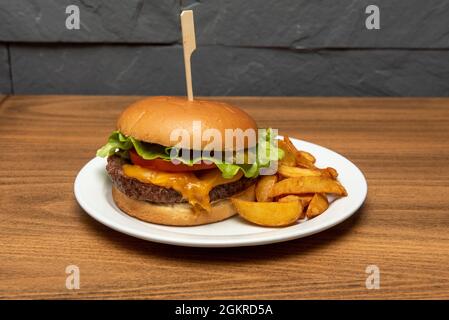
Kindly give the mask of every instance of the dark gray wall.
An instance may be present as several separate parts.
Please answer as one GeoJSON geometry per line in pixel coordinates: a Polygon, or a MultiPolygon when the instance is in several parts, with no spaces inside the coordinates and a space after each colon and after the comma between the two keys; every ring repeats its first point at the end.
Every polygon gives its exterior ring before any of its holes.
{"type": "Polygon", "coordinates": [[[200,95],[237,95],[408,96],[449,96],[449,0],[443,0],[339,0],[208,0],[196,1],[170,0],[83,0],[0,0],[0,93],[15,93],[163,94],[185,95],[185,88],[179,15],[182,8],[192,8],[194,12],[198,47],[192,59],[194,92],[200,95]],[[381,9],[381,30],[365,30],[365,9],[368,4],[376,4],[381,9]],[[79,5],[81,12],[81,30],[67,30],[65,26],[65,7],[70,4],[79,5]]]}
{"type": "Polygon", "coordinates": [[[11,80],[10,69],[8,53],[8,49],[6,45],[0,44],[0,94],[3,93],[9,93],[12,91],[11,88],[11,80]]]}

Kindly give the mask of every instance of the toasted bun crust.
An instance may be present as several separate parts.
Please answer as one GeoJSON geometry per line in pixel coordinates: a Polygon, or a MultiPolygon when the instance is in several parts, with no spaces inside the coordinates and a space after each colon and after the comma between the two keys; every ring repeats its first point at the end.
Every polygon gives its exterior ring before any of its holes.
{"type": "MultiPolygon", "coordinates": [[[[222,139],[222,150],[229,150],[233,148],[225,148],[225,129],[241,129],[244,131],[248,129],[254,129],[257,135],[257,124],[248,114],[239,108],[223,102],[199,100],[189,101],[185,98],[162,96],[157,97],[152,97],[140,100],[134,103],[124,110],[117,121],[117,129],[127,136],[131,136],[139,140],[171,147],[177,145],[180,139],[177,133],[174,137],[172,142],[170,135],[178,130],[178,133],[183,131],[188,133],[190,140],[180,145],[182,148],[191,149],[198,149],[194,144],[193,138],[194,136],[193,121],[201,121],[201,134],[208,129],[216,129],[221,133],[222,139]]],[[[201,141],[201,150],[213,140],[210,141],[201,141]]],[[[245,144],[244,148],[253,147],[257,141],[246,146],[245,144]]]]}
{"type": "MultiPolygon", "coordinates": [[[[185,203],[177,204],[168,204],[162,205],[133,199],[128,197],[113,186],[112,191],[113,200],[122,211],[134,217],[147,222],[165,225],[178,226],[190,226],[207,224],[224,220],[232,216],[236,213],[230,201],[226,199],[218,201],[212,204],[212,212],[195,212],[190,204],[185,203]]],[[[252,186],[239,195],[239,199],[254,200],[254,186],[252,186]]]]}

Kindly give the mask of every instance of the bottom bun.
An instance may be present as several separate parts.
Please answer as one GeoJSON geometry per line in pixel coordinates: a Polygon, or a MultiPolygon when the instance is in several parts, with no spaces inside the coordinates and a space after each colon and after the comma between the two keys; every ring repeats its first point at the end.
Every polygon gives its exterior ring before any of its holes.
{"type": "MultiPolygon", "coordinates": [[[[195,212],[192,206],[186,203],[170,204],[166,204],[162,205],[133,199],[127,196],[113,186],[112,189],[112,195],[115,202],[120,209],[129,215],[147,222],[165,225],[178,226],[191,226],[207,224],[224,220],[236,214],[235,210],[231,203],[228,199],[220,200],[212,203],[212,209],[209,213],[205,211],[195,212]]],[[[251,186],[236,197],[243,199],[250,200],[254,200],[254,186],[251,186]]]]}

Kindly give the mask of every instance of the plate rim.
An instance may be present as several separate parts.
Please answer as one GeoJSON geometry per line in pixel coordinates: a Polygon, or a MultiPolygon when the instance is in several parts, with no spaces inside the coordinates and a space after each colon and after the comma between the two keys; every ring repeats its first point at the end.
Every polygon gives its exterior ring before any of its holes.
{"type": "MultiPolygon", "coordinates": [[[[200,235],[196,238],[186,239],[187,234],[180,234],[185,237],[181,240],[159,235],[149,234],[126,225],[118,225],[114,221],[109,219],[103,214],[95,212],[83,198],[79,189],[81,186],[80,180],[85,170],[97,161],[104,161],[104,158],[95,157],[90,160],[81,168],[76,177],[74,183],[74,192],[76,200],[84,211],[95,220],[116,231],[141,239],[154,242],[172,245],[191,247],[235,247],[263,245],[287,241],[309,236],[331,228],[347,219],[357,212],[366,200],[368,189],[368,184],[365,176],[361,170],[351,161],[342,155],[332,150],[317,144],[302,140],[291,138],[293,143],[305,144],[324,149],[324,150],[340,157],[349,163],[359,174],[363,183],[360,201],[356,206],[343,215],[325,224],[319,225],[302,231],[298,234],[297,230],[293,229],[289,232],[284,228],[268,228],[267,233],[274,231],[272,235],[268,235],[257,240],[251,239],[220,239],[212,237],[209,239],[204,239],[205,235],[200,235]]],[[[158,225],[143,221],[127,216],[141,223],[158,226],[158,225]]],[[[164,230],[168,237],[173,232],[164,230]]],[[[187,227],[172,227],[175,228],[189,228],[187,227]]],[[[261,235],[256,233],[251,235],[261,235]]],[[[282,139],[282,136],[277,137],[282,139]]]]}

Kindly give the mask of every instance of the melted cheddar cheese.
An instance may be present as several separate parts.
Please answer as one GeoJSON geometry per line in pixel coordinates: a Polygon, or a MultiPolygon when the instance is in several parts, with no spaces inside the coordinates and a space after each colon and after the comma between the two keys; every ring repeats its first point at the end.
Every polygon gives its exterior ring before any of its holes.
{"type": "Polygon", "coordinates": [[[209,170],[197,176],[193,172],[175,173],[162,172],[146,168],[136,165],[125,164],[122,167],[124,174],[129,177],[134,178],[144,183],[149,183],[166,188],[171,188],[177,191],[196,209],[201,208],[207,211],[211,211],[209,192],[216,186],[233,182],[239,180],[243,175],[241,171],[232,178],[228,179],[223,178],[220,170],[216,169],[209,170]]]}

